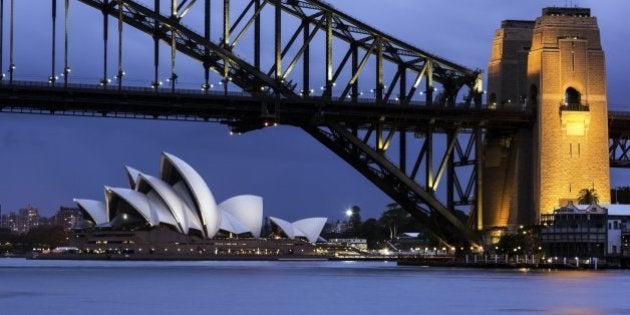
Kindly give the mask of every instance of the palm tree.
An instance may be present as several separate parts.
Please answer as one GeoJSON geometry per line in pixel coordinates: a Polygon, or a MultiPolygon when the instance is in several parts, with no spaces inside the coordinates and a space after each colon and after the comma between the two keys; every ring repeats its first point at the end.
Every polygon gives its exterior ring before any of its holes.
{"type": "Polygon", "coordinates": [[[593,188],[585,188],[581,190],[580,191],[577,198],[578,203],[582,205],[598,204],[599,200],[599,197],[597,191],[593,188]]]}

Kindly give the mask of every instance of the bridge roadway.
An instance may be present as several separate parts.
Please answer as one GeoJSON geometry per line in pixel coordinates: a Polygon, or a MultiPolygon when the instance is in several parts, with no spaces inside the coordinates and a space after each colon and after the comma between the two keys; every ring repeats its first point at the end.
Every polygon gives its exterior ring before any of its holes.
{"type": "Polygon", "coordinates": [[[608,115],[609,125],[609,134],[611,138],[622,136],[630,136],[630,111],[609,111],[608,115]]]}
{"type": "Polygon", "coordinates": [[[491,128],[507,128],[524,127],[531,124],[533,114],[524,111],[510,110],[495,110],[460,107],[451,108],[437,107],[426,107],[423,102],[413,102],[408,106],[397,105],[396,101],[378,105],[374,99],[360,99],[354,103],[349,100],[344,101],[319,97],[293,99],[269,97],[268,98],[254,97],[244,93],[203,92],[198,90],[178,90],[174,93],[165,89],[157,92],[150,88],[134,88],[126,87],[120,90],[114,87],[103,88],[97,85],[69,84],[67,88],[38,82],[25,82],[15,81],[12,85],[0,84],[0,107],[3,112],[31,113],[65,115],[197,121],[215,121],[232,125],[244,122],[259,123],[261,128],[265,124],[279,124],[300,125],[305,122],[318,124],[330,120],[360,128],[368,128],[372,121],[382,121],[385,127],[394,126],[398,129],[412,131],[421,130],[430,123],[437,129],[486,127],[491,128]]]}

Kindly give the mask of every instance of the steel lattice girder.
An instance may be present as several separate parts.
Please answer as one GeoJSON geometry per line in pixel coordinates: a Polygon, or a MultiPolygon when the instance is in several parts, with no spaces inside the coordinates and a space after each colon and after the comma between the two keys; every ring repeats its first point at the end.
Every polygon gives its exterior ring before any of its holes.
{"type": "MultiPolygon", "coordinates": [[[[310,34],[311,39],[316,30],[322,30],[335,37],[365,50],[367,55],[375,55],[379,64],[385,61],[393,63],[400,69],[387,92],[380,91],[384,85],[381,79],[376,88],[381,95],[378,99],[387,101],[391,95],[394,87],[399,81],[401,85],[401,104],[408,104],[423,76],[427,76],[427,82],[434,80],[443,84],[449,95],[442,100],[452,99],[463,84],[469,86],[474,93],[470,93],[467,102],[474,100],[480,103],[481,91],[481,77],[479,71],[473,71],[423,51],[374,29],[318,1],[264,0],[252,0],[231,28],[226,26],[226,35],[229,36],[243,19],[247,10],[258,9],[236,37],[235,42],[239,39],[260,13],[265,4],[280,6],[282,12],[287,12],[313,25],[314,29],[310,34]],[[415,72],[417,76],[410,91],[403,91],[402,72],[407,70],[415,72]],[[262,1],[262,5],[252,6],[257,1],[262,1]],[[317,11],[307,13],[304,9],[317,11]],[[354,38],[361,34],[363,38],[354,38]]],[[[221,74],[248,92],[261,95],[260,89],[271,90],[283,97],[295,98],[299,95],[290,84],[283,81],[284,77],[272,77],[262,72],[232,52],[235,44],[226,42],[215,44],[180,23],[180,17],[165,17],[134,1],[125,0],[108,2],[103,0],[78,0],[117,18],[120,3],[124,22],[151,35],[158,37],[170,45],[174,34],[177,50],[202,62],[211,65],[211,69],[221,74]]],[[[281,61],[299,33],[299,29],[290,42],[276,52],[283,55],[275,58],[281,61]]],[[[293,68],[309,43],[305,42],[298,55],[294,57],[289,68],[293,68]]],[[[329,69],[328,87],[334,83],[332,75],[333,69],[329,69]]],[[[338,74],[347,62],[343,62],[335,73],[338,74]]],[[[360,69],[353,69],[356,76],[361,73],[360,69]]],[[[330,59],[325,66],[332,67],[330,59]]],[[[332,54],[332,46],[327,48],[332,54]]],[[[348,88],[355,83],[347,83],[348,88]]],[[[185,8],[190,9],[192,2],[185,8]]],[[[342,97],[349,92],[345,90],[342,97]]],[[[429,91],[427,97],[433,94],[429,91]]]]}
{"type": "MultiPolygon", "coordinates": [[[[233,82],[244,90],[255,95],[261,95],[261,88],[270,88],[286,97],[298,97],[294,92],[285,85],[269,77],[244,60],[234,54],[228,49],[207,40],[202,36],[181,24],[179,19],[165,17],[144,6],[133,1],[124,0],[122,5],[124,22],[152,36],[156,36],[169,45],[174,31],[177,44],[177,50],[197,60],[212,65],[212,70],[219,71],[227,66],[229,70],[228,75],[229,80],[233,82]],[[157,33],[155,28],[156,24],[162,25],[157,33]],[[207,54],[208,49],[212,54],[207,54]]],[[[118,2],[112,2],[106,5],[103,0],[77,0],[116,17],[118,16],[118,2]]]]}
{"type": "Polygon", "coordinates": [[[609,151],[610,167],[615,168],[630,168],[630,115],[626,112],[610,111],[608,114],[609,124],[608,122],[609,136],[609,151]]]}
{"type": "Polygon", "coordinates": [[[477,246],[479,239],[462,222],[433,195],[427,191],[384,156],[356,136],[347,128],[335,123],[330,122],[327,127],[328,131],[315,127],[304,127],[304,130],[345,160],[402,206],[420,222],[432,235],[450,246],[455,244],[459,245],[463,244],[477,246]]]}
{"type": "Polygon", "coordinates": [[[610,160],[610,167],[617,168],[630,168],[630,137],[626,134],[622,134],[611,137],[610,144],[609,156],[610,160]]]}
{"type": "MultiPolygon", "coordinates": [[[[458,75],[464,80],[471,80],[465,83],[475,84],[480,72],[474,71],[419,49],[405,42],[390,36],[335,9],[328,4],[315,0],[281,0],[280,4],[284,10],[304,20],[312,20],[314,16],[324,15],[328,12],[332,14],[331,27],[335,36],[347,42],[357,44],[365,50],[370,50],[370,44],[375,38],[379,38],[384,47],[383,58],[396,63],[402,63],[420,73],[428,60],[433,64],[436,77],[436,80],[447,80],[452,75],[458,75]],[[307,12],[302,9],[312,10],[319,13],[307,12]]],[[[276,1],[267,1],[276,5],[276,1]]],[[[324,29],[329,25],[327,20],[324,29]]]]}

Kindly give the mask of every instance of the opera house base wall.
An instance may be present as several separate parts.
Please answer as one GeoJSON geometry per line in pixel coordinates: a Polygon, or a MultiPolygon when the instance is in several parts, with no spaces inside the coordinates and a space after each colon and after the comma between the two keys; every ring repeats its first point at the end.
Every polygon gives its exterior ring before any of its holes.
{"type": "Polygon", "coordinates": [[[226,238],[217,237],[213,239],[205,239],[200,237],[181,234],[167,227],[161,226],[145,231],[95,230],[88,230],[78,231],[71,242],[71,246],[77,248],[77,253],[90,255],[115,257],[119,255],[143,260],[186,259],[213,260],[213,257],[219,259],[224,256],[233,258],[248,257],[252,259],[263,256],[291,256],[302,255],[315,256],[319,254],[318,246],[300,239],[232,238],[226,238]]]}

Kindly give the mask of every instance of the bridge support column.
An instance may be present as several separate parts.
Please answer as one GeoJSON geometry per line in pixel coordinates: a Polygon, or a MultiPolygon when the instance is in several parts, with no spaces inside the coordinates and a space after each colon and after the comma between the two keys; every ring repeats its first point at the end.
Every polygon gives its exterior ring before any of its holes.
{"type": "Polygon", "coordinates": [[[475,197],[475,202],[474,204],[476,216],[475,228],[478,230],[482,230],[484,225],[483,218],[484,213],[483,204],[483,177],[484,173],[483,171],[484,161],[483,138],[483,128],[476,128],[475,130],[476,158],[475,156],[476,161],[475,168],[476,174],[475,197]]]}

